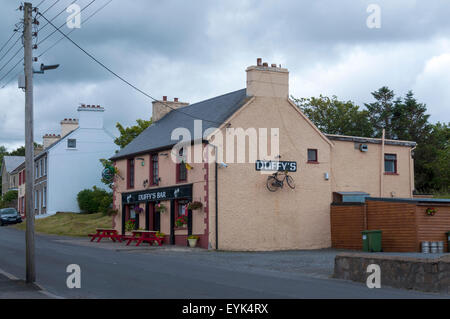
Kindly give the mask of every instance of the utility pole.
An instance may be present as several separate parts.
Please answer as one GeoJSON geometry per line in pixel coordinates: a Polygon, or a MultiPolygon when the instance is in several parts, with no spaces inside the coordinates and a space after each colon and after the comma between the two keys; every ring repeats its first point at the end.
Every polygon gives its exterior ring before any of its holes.
{"type": "Polygon", "coordinates": [[[24,5],[24,31],[23,35],[24,47],[24,63],[25,85],[25,154],[26,188],[26,282],[30,284],[35,282],[36,277],[35,264],[34,217],[34,207],[33,203],[34,193],[34,154],[33,121],[33,87],[32,30],[32,22],[33,24],[32,12],[33,8],[31,3],[26,2],[24,5]]]}

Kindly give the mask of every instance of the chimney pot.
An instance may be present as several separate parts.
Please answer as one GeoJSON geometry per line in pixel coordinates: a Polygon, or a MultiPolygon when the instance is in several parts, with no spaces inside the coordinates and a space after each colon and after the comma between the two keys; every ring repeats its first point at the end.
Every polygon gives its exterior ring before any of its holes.
{"type": "Polygon", "coordinates": [[[174,98],[174,102],[178,102],[178,98],[174,98]]]}
{"type": "Polygon", "coordinates": [[[163,101],[167,101],[167,96],[163,96],[163,101]]]}
{"type": "Polygon", "coordinates": [[[257,58],[257,66],[261,66],[262,64],[262,58],[257,58]]]}
{"type": "Polygon", "coordinates": [[[271,68],[272,67],[276,68],[277,67],[276,64],[271,64],[271,68]]]}
{"type": "Polygon", "coordinates": [[[268,63],[266,62],[264,62],[263,65],[264,67],[268,67],[268,63]]]}

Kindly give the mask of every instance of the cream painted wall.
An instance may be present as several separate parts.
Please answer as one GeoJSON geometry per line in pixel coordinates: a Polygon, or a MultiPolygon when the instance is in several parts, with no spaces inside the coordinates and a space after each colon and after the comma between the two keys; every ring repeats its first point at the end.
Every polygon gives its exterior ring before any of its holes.
{"type": "Polygon", "coordinates": [[[332,169],[331,178],[333,187],[333,191],[363,191],[368,193],[374,197],[403,197],[408,198],[412,196],[412,191],[414,187],[413,162],[410,155],[410,147],[389,145],[384,145],[384,153],[397,154],[397,163],[398,175],[384,175],[384,158],[381,153],[381,145],[368,143],[368,152],[362,152],[354,147],[354,142],[332,140],[335,146],[332,152],[332,169]],[[383,160],[383,194],[380,194],[380,180],[381,160],[383,160]]]}
{"type": "MultiPolygon", "coordinates": [[[[245,164],[229,163],[227,168],[220,168],[218,172],[219,236],[219,249],[232,250],[268,250],[325,248],[330,246],[330,226],[329,213],[331,198],[331,182],[324,179],[324,172],[330,172],[330,143],[325,139],[303,118],[298,109],[284,98],[256,97],[252,102],[242,108],[231,121],[231,127],[279,128],[280,149],[281,161],[297,161],[298,172],[289,174],[295,179],[296,187],[293,191],[287,185],[282,189],[273,193],[266,189],[267,174],[256,171],[254,162],[245,164]],[[307,148],[318,148],[319,164],[307,164],[307,148]]],[[[210,215],[210,229],[214,231],[214,216],[210,215]]],[[[210,192],[210,199],[214,193],[210,192]]]]}

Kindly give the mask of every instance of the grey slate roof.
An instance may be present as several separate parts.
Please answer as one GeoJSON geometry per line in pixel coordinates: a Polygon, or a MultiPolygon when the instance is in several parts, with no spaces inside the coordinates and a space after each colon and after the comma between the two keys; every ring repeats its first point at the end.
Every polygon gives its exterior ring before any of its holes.
{"type": "Polygon", "coordinates": [[[177,128],[185,128],[190,131],[192,139],[194,138],[194,122],[195,118],[208,120],[210,121],[202,121],[202,133],[209,128],[219,127],[228,118],[244,105],[248,99],[246,93],[246,88],[216,97],[177,109],[181,111],[171,111],[161,119],[150,126],[132,141],[110,159],[116,160],[123,157],[172,146],[179,141],[171,140],[172,131],[177,128]]]}
{"type": "Polygon", "coordinates": [[[25,157],[23,156],[4,156],[3,159],[6,171],[9,173],[13,171],[16,168],[22,163],[25,161],[25,157]]]}

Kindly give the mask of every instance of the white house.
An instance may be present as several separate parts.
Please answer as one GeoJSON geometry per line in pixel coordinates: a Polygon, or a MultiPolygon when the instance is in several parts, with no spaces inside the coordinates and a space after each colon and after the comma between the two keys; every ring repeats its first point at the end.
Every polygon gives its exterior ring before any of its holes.
{"type": "Polygon", "coordinates": [[[77,194],[82,190],[95,186],[105,188],[101,181],[102,165],[98,159],[105,158],[110,158],[118,147],[114,142],[114,137],[104,129],[103,120],[104,108],[99,106],[82,104],[78,109],[79,119],[64,119],[61,123],[61,136],[47,133],[44,137],[44,150],[35,157],[35,176],[34,195],[35,217],[41,217],[51,215],[57,212],[80,212],[77,200],[77,194]]]}

